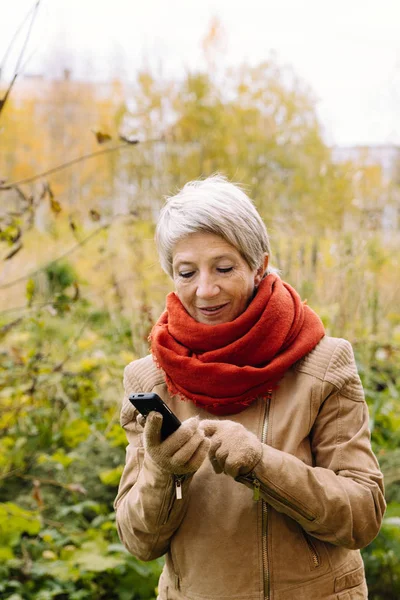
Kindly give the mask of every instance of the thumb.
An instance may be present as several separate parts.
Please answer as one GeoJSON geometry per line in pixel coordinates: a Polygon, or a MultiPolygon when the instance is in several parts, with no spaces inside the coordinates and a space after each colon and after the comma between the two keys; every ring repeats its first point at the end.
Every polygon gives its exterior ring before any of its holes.
{"type": "Polygon", "coordinates": [[[147,447],[153,447],[159,445],[161,442],[161,430],[163,419],[162,415],[155,411],[153,411],[148,414],[146,421],[144,432],[147,447]]]}
{"type": "Polygon", "coordinates": [[[139,413],[136,418],[136,421],[139,426],[143,428],[145,427],[146,419],[143,415],[139,413]]]}
{"type": "Polygon", "coordinates": [[[214,435],[217,431],[219,422],[217,420],[207,419],[201,421],[199,427],[203,430],[206,437],[210,437],[214,435]]]}

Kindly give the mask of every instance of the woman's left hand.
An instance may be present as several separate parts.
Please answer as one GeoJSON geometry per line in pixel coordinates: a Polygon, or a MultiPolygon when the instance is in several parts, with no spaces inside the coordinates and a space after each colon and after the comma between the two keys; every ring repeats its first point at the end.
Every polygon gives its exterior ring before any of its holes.
{"type": "Polygon", "coordinates": [[[209,453],[210,460],[215,472],[220,473],[224,472],[229,475],[235,478],[239,475],[244,475],[253,470],[261,458],[262,452],[262,444],[258,438],[241,424],[228,420],[202,420],[199,426],[204,432],[211,442],[209,453]]]}

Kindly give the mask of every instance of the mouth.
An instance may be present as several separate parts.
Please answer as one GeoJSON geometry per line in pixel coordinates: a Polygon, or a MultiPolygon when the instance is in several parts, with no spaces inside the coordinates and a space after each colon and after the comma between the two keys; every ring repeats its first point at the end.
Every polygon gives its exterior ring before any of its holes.
{"type": "Polygon", "coordinates": [[[223,304],[222,304],[210,307],[198,307],[198,309],[202,314],[209,315],[217,314],[225,308],[228,304],[229,303],[225,303],[223,304]]]}

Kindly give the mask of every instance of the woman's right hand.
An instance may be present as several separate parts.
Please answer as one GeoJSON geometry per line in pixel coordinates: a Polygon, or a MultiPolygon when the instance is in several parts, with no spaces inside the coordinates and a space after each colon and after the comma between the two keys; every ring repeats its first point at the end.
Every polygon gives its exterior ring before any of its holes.
{"type": "Polygon", "coordinates": [[[191,474],[197,471],[209,453],[210,441],[206,437],[203,430],[199,428],[199,417],[193,417],[184,421],[178,429],[162,442],[161,437],[162,415],[156,412],[151,412],[147,417],[144,429],[144,442],[145,450],[153,461],[163,470],[172,474],[179,475],[191,474]]]}

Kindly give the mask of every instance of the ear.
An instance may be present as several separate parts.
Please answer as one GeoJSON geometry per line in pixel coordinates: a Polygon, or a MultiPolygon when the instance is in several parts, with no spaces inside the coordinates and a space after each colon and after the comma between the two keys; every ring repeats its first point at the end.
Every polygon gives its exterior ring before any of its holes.
{"type": "Polygon", "coordinates": [[[260,284],[263,277],[268,266],[269,258],[270,257],[266,254],[265,253],[262,265],[257,269],[254,280],[254,283],[256,287],[260,284]]]}

